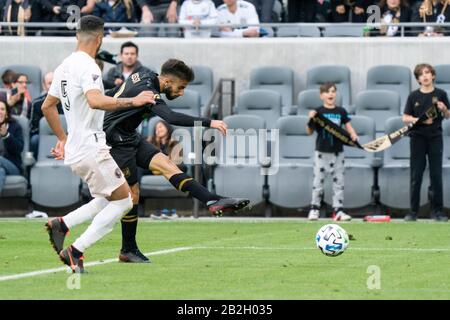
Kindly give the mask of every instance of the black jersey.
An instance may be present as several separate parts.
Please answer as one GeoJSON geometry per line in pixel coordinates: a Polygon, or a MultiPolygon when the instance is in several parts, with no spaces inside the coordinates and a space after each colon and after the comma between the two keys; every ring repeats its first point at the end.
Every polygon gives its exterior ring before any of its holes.
{"type": "Polygon", "coordinates": [[[206,118],[198,117],[193,117],[185,114],[172,111],[161,97],[158,75],[153,72],[138,72],[131,75],[121,86],[107,92],[107,95],[116,97],[127,98],[131,98],[136,96],[143,91],[152,91],[155,95],[155,104],[151,104],[136,108],[134,107],[105,113],[104,124],[103,128],[106,134],[107,142],[112,145],[133,143],[140,140],[140,135],[136,130],[144,119],[158,116],[171,124],[181,126],[194,126],[194,121],[201,121],[203,126],[209,127],[211,120],[206,118]]]}

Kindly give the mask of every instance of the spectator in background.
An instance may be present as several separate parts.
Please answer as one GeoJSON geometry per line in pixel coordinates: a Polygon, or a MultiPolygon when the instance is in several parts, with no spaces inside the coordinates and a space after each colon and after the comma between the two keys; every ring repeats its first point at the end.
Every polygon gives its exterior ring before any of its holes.
{"type": "Polygon", "coordinates": [[[22,163],[22,159],[21,155],[24,147],[24,143],[22,129],[18,123],[10,116],[9,109],[4,102],[0,102],[0,140],[1,138],[4,146],[3,154],[0,154],[0,195],[2,192],[7,175],[17,175],[21,174],[22,163]]]}
{"type": "MultiPolygon", "coordinates": [[[[137,4],[141,9],[142,13],[141,18],[141,23],[145,24],[158,23],[176,23],[178,18],[177,12],[179,0],[137,0],[137,4]]],[[[179,33],[175,29],[171,28],[164,28],[161,32],[168,36],[175,36],[179,33]]],[[[146,31],[142,32],[145,36],[157,36],[159,32],[156,30],[150,29],[150,31],[146,31]]]]}
{"type": "Polygon", "coordinates": [[[275,1],[276,0],[249,0],[255,7],[258,13],[259,19],[262,23],[268,23],[272,22],[272,14],[275,1]]]}
{"type": "MultiPolygon", "coordinates": [[[[443,23],[450,22],[450,0],[426,0],[421,3],[417,3],[413,11],[412,18],[412,22],[424,22],[443,23]]],[[[418,33],[419,36],[442,36],[445,34],[449,34],[449,31],[444,32],[443,28],[439,28],[431,26],[427,26],[425,29],[418,33]]]]}
{"type": "MultiPolygon", "coordinates": [[[[7,22],[26,22],[30,21],[31,15],[32,14],[30,5],[28,0],[7,0],[2,2],[3,15],[2,16],[2,21],[7,22]]],[[[25,36],[25,26],[20,26],[18,27],[5,27],[4,33],[8,35],[14,35],[25,36]]]]}
{"type": "Polygon", "coordinates": [[[403,116],[403,121],[408,124],[417,122],[421,116],[434,105],[435,109],[431,117],[413,127],[410,136],[410,213],[404,217],[406,221],[416,221],[420,203],[420,193],[423,175],[428,158],[430,177],[430,182],[433,195],[431,199],[432,216],[435,220],[444,222],[448,220],[447,216],[443,213],[443,196],[442,173],[443,149],[442,120],[450,118],[450,105],[446,91],[434,87],[435,74],[435,70],[430,64],[418,64],[414,70],[414,75],[421,88],[410,93],[407,100],[403,116]]]}
{"type": "MultiPolygon", "coordinates": [[[[30,129],[30,150],[33,154],[33,155],[36,160],[38,156],[39,140],[39,124],[41,119],[43,115],[41,108],[44,101],[47,96],[47,94],[53,80],[53,72],[48,72],[44,77],[42,82],[43,90],[42,94],[37,98],[33,100],[31,106],[30,129]]],[[[63,114],[62,105],[59,103],[57,107],[59,114],[63,114]]]]}
{"type": "Polygon", "coordinates": [[[182,5],[180,11],[179,23],[182,24],[192,25],[194,28],[184,28],[184,34],[185,38],[201,37],[202,38],[211,37],[211,28],[205,27],[206,26],[216,24],[218,16],[217,11],[214,4],[211,0],[185,0],[182,5]]]}
{"type": "MultiPolygon", "coordinates": [[[[331,7],[330,22],[346,22],[365,23],[368,17],[367,12],[367,8],[371,5],[375,4],[377,2],[373,0],[331,0],[331,7]]],[[[318,1],[323,2],[322,0],[318,1]]]]}
{"type": "MultiPolygon", "coordinates": [[[[218,7],[218,22],[221,24],[246,24],[250,25],[259,24],[259,18],[254,5],[249,2],[242,0],[223,0],[224,4],[218,7]]],[[[223,37],[259,37],[259,27],[254,26],[252,27],[244,27],[240,28],[222,27],[220,29],[220,35],[223,37]]]]}
{"type": "Polygon", "coordinates": [[[138,72],[149,72],[150,70],[141,64],[138,60],[139,49],[137,45],[132,42],[126,42],[121,45],[121,49],[120,53],[121,63],[110,69],[104,79],[105,89],[109,89],[113,87],[121,85],[131,74],[138,72]]]}
{"type": "Polygon", "coordinates": [[[31,103],[31,97],[27,87],[28,82],[28,78],[25,74],[17,73],[13,79],[12,88],[7,99],[7,103],[10,109],[10,113],[13,115],[23,115],[30,119],[31,103]]]}
{"type": "Polygon", "coordinates": [[[379,30],[378,35],[383,36],[401,36],[400,28],[397,26],[388,26],[385,24],[395,24],[400,23],[409,22],[411,18],[411,12],[407,0],[381,0],[379,4],[381,11],[381,26],[379,30]]]}
{"type": "MultiPolygon", "coordinates": [[[[114,1],[106,0],[101,0],[96,2],[93,11],[93,15],[97,16],[103,19],[107,23],[129,23],[136,22],[135,9],[134,10],[133,0],[118,0],[114,1]]],[[[109,30],[115,31],[121,28],[112,28],[109,30]]]]}
{"type": "Polygon", "coordinates": [[[12,88],[13,80],[16,76],[16,72],[13,71],[9,69],[6,69],[2,75],[2,80],[4,88],[9,89],[11,89],[12,88]]]}

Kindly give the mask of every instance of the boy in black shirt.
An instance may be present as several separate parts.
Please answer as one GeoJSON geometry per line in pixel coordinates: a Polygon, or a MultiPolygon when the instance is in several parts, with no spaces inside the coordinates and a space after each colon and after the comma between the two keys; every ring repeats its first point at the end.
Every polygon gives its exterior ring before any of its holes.
{"type": "Polygon", "coordinates": [[[420,202],[420,192],[423,174],[426,166],[427,155],[430,169],[430,181],[433,194],[431,206],[432,208],[432,217],[438,221],[446,221],[449,219],[442,213],[443,203],[442,166],[443,151],[442,120],[450,117],[449,106],[450,106],[446,92],[440,89],[434,87],[435,71],[431,65],[427,64],[420,64],[415,67],[414,74],[421,88],[410,93],[404,110],[403,121],[406,123],[417,122],[419,117],[427,111],[431,106],[435,105],[438,111],[434,118],[429,118],[425,121],[416,125],[411,131],[410,148],[410,197],[411,211],[405,218],[406,221],[416,221],[420,202]]]}
{"type": "MultiPolygon", "coordinates": [[[[336,221],[346,221],[351,220],[351,216],[347,214],[343,211],[344,189],[344,158],[342,142],[324,130],[319,130],[317,135],[314,165],[314,177],[311,207],[308,217],[309,220],[317,220],[319,217],[319,211],[324,181],[327,172],[331,173],[333,177],[333,219],[336,221]]],[[[341,107],[335,106],[336,96],[336,85],[333,83],[326,83],[320,86],[320,97],[324,105],[309,113],[309,117],[312,118],[319,113],[339,126],[345,125],[346,130],[350,133],[352,140],[356,141],[358,137],[351,124],[346,110],[341,107]]],[[[312,134],[314,129],[309,123],[306,129],[308,134],[312,134]]]]}

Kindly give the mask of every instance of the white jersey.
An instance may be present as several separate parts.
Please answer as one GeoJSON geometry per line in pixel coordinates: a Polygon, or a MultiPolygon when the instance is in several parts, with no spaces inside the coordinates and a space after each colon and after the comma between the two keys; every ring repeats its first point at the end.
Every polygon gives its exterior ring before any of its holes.
{"type": "MultiPolygon", "coordinates": [[[[230,12],[226,4],[223,4],[217,8],[218,14],[218,20],[220,24],[233,24],[252,25],[256,25],[260,23],[258,15],[255,7],[252,3],[241,0],[236,1],[236,10],[234,13],[230,12]]],[[[249,29],[244,27],[242,28],[237,28],[230,32],[221,32],[221,36],[226,37],[243,37],[243,31],[249,29]]],[[[259,31],[259,27],[249,27],[252,29],[256,29],[259,31]]]]}
{"type": "MultiPolygon", "coordinates": [[[[217,11],[214,4],[211,0],[185,0],[180,8],[179,21],[177,21],[181,24],[193,24],[194,20],[200,20],[202,26],[208,25],[212,25],[217,23],[217,11]]],[[[211,29],[202,29],[198,30],[192,29],[185,29],[185,37],[210,37],[211,33],[211,29]]]]}
{"type": "Polygon", "coordinates": [[[54,73],[54,78],[48,93],[61,101],[67,124],[68,135],[65,147],[65,164],[70,165],[82,160],[88,155],[105,148],[110,148],[106,144],[105,134],[103,130],[104,111],[90,108],[87,101],[85,94],[88,90],[96,89],[104,93],[101,71],[93,58],[83,51],[78,51],[73,53],[62,62],[57,68],[54,73]]]}

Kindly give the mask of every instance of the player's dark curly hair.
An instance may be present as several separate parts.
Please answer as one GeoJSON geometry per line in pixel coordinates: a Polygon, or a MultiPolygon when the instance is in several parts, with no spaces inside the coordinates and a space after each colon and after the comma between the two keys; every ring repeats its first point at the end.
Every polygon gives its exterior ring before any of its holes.
{"type": "Polygon", "coordinates": [[[169,59],[162,65],[161,70],[161,75],[171,75],[183,80],[189,82],[193,81],[195,77],[194,74],[193,70],[182,61],[181,60],[173,59],[169,59]]]}

